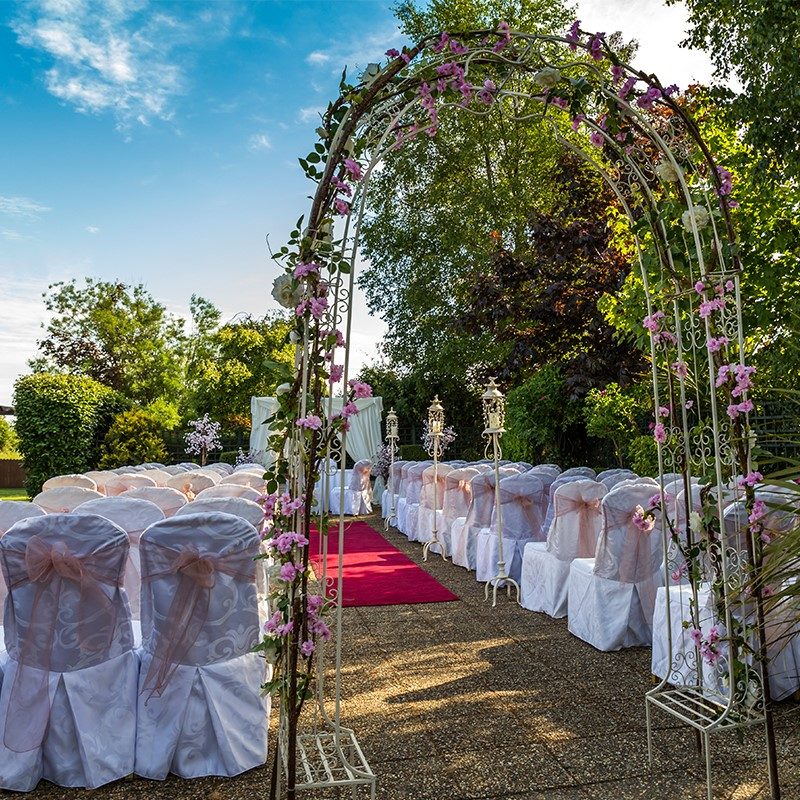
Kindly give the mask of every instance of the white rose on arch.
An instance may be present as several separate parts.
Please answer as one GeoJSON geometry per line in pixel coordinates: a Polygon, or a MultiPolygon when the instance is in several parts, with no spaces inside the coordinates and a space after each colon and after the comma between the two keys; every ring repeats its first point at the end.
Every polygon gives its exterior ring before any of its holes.
{"type": "Polygon", "coordinates": [[[656,165],[655,170],[659,178],[664,181],[670,183],[679,181],[679,175],[678,171],[672,163],[667,160],[663,160],[656,165]]]}
{"type": "Polygon", "coordinates": [[[705,228],[710,223],[710,215],[706,206],[695,206],[683,213],[681,219],[683,226],[688,232],[692,232],[692,216],[694,216],[694,221],[698,230],[705,228]]]}
{"type": "Polygon", "coordinates": [[[359,77],[362,82],[366,85],[371,84],[378,76],[381,70],[380,65],[376,63],[369,63],[366,68],[359,77]]]}
{"type": "Polygon", "coordinates": [[[281,306],[290,309],[294,309],[300,301],[301,297],[301,291],[300,287],[293,287],[293,279],[291,275],[287,274],[282,274],[277,277],[273,283],[272,296],[281,306]]]}
{"type": "Polygon", "coordinates": [[[538,72],[533,76],[533,80],[539,85],[545,88],[552,88],[560,82],[562,76],[559,69],[552,67],[545,67],[538,72]]]}

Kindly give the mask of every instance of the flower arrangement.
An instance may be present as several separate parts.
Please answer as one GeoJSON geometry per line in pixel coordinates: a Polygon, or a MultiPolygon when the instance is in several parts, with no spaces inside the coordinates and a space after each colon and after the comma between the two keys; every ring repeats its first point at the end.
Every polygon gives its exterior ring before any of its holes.
{"type": "MultiPolygon", "coordinates": [[[[452,426],[445,426],[438,437],[438,453],[440,457],[458,437],[452,426]]],[[[426,451],[432,452],[434,447],[434,437],[430,432],[427,420],[423,421],[421,440],[426,451]]]]}

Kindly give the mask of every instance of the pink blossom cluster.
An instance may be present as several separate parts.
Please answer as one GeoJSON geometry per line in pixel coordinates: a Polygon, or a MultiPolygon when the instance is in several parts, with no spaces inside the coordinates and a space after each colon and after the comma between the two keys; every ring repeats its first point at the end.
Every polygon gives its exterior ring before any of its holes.
{"type": "Polygon", "coordinates": [[[744,487],[746,486],[753,487],[763,479],[763,475],[758,471],[752,471],[746,476],[740,477],[737,482],[740,487],[744,487]]]}
{"type": "Polygon", "coordinates": [[[649,512],[644,510],[641,506],[637,506],[632,515],[632,523],[641,533],[649,533],[655,528],[655,517],[649,512]]]}
{"type": "Polygon", "coordinates": [[[666,344],[677,345],[677,338],[672,332],[663,328],[662,324],[665,318],[664,312],[657,311],[643,319],[643,327],[651,333],[655,345],[666,344]]]}
{"type": "MultiPolygon", "coordinates": [[[[757,371],[754,367],[734,363],[732,364],[724,364],[719,367],[715,383],[717,388],[726,385],[734,384],[730,391],[733,398],[740,398],[748,391],[753,388],[752,375],[757,371]]],[[[731,419],[735,419],[741,414],[753,411],[754,405],[752,401],[747,398],[737,403],[730,403],[727,408],[727,414],[731,419]]]]}
{"type": "Polygon", "coordinates": [[[320,430],[322,426],[322,419],[317,415],[309,414],[304,417],[297,419],[295,423],[297,427],[304,428],[310,430],[320,430]]]}
{"type": "Polygon", "coordinates": [[[750,532],[755,536],[759,536],[762,542],[769,544],[772,538],[769,533],[765,530],[763,520],[768,513],[766,503],[762,500],[756,499],[753,504],[752,509],[748,518],[750,532]]]}
{"type": "Polygon", "coordinates": [[[307,599],[308,621],[308,628],[310,633],[316,636],[321,636],[324,641],[330,640],[331,636],[331,632],[329,627],[325,622],[322,617],[325,605],[324,598],[320,595],[309,595],[307,599]]]}
{"type": "Polygon", "coordinates": [[[662,95],[661,90],[654,86],[650,86],[645,92],[636,99],[636,105],[642,109],[649,110],[653,108],[655,101],[661,98],[662,95]]]}
{"type": "Polygon", "coordinates": [[[666,442],[667,438],[666,428],[663,423],[656,423],[653,428],[653,434],[654,438],[657,443],[662,444],[666,442]]]}
{"type": "Polygon", "coordinates": [[[679,583],[682,579],[688,572],[688,562],[684,561],[681,565],[675,568],[670,574],[671,579],[676,583],[679,583]]]}
{"type": "Polygon", "coordinates": [[[707,347],[710,352],[717,352],[729,344],[729,339],[725,336],[718,337],[712,337],[708,339],[707,343],[707,347]]]}
{"type": "Polygon", "coordinates": [[[709,630],[707,638],[703,638],[701,631],[696,628],[689,629],[689,634],[692,640],[699,649],[701,656],[709,665],[714,666],[720,658],[719,644],[721,637],[720,627],[714,624],[709,630]]]}
{"type": "Polygon", "coordinates": [[[304,547],[308,545],[309,541],[304,534],[293,531],[286,531],[270,538],[268,542],[268,547],[273,550],[284,555],[288,554],[295,547],[304,547]]]}
{"type": "Polygon", "coordinates": [[[348,383],[348,385],[352,391],[355,398],[362,399],[372,397],[372,388],[369,384],[352,379],[348,383]]]}
{"type": "Polygon", "coordinates": [[[283,622],[283,613],[279,610],[274,612],[270,619],[265,622],[263,628],[264,633],[268,635],[273,635],[280,638],[287,636],[292,632],[294,626],[292,621],[283,622]]]}
{"type": "Polygon", "coordinates": [[[711,300],[701,302],[699,308],[698,312],[701,319],[706,319],[714,312],[723,310],[725,307],[725,301],[724,297],[718,297],[711,300]]]}

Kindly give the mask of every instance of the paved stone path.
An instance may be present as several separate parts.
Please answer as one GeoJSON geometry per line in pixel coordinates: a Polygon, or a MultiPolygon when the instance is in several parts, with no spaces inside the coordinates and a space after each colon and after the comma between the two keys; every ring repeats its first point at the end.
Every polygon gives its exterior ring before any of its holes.
{"type": "MultiPolygon", "coordinates": [[[[648,768],[643,695],[652,685],[649,649],[635,649],[603,654],[568,634],[566,621],[528,612],[504,599],[492,610],[473,574],[435,557],[422,566],[462,599],[451,603],[347,609],[345,613],[344,723],[354,728],[378,779],[378,800],[465,800],[513,798],[519,800],[680,800],[706,797],[703,766],[698,762],[692,733],[665,715],[657,715],[656,756],[653,769],[648,768]]],[[[134,778],[90,793],[40,785],[36,798],[162,798],[214,800],[267,797],[268,771],[262,768],[233,779],[170,780],[161,784],[134,778]]],[[[712,740],[716,798],[730,800],[766,799],[763,732],[747,732],[742,743],[727,733],[712,740]]],[[[784,800],[800,800],[800,703],[781,703],[778,714],[778,739],[784,800]]],[[[421,565],[421,547],[392,530],[387,538],[421,565]]],[[[300,795],[309,800],[325,800],[337,794],[320,792],[300,795]]]]}

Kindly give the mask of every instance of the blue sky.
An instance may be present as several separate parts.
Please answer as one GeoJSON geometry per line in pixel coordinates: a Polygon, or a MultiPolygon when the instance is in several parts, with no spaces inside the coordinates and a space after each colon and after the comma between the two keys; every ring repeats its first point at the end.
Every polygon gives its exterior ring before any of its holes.
{"type": "MultiPolygon", "coordinates": [[[[269,258],[265,239],[277,248],[307,205],[310,189],[296,162],[313,144],[318,111],[334,96],[343,64],[353,72],[401,41],[388,1],[370,0],[235,2],[149,2],[145,0],[36,0],[22,3],[0,2],[0,397],[0,404],[10,403],[13,382],[33,353],[44,315],[41,293],[51,281],[86,276],[145,283],[152,294],[176,313],[186,314],[192,292],[208,297],[229,317],[238,312],[260,313],[275,306],[268,293],[277,270],[269,258]]],[[[681,7],[665,9],[655,0],[585,0],[578,5],[584,20],[605,31],[620,28],[643,43],[640,62],[679,81],[708,76],[705,59],[676,49],[684,25],[681,7]]],[[[383,331],[383,322],[368,317],[362,301],[356,303],[355,365],[370,359],[383,331]]]]}

